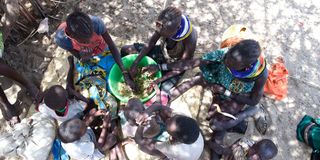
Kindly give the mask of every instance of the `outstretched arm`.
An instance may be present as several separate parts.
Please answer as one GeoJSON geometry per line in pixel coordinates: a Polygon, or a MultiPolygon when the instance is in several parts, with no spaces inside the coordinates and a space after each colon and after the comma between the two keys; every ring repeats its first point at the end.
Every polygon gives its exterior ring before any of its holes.
{"type": "Polygon", "coordinates": [[[73,58],[74,57],[70,56],[68,58],[69,65],[69,69],[67,77],[67,83],[66,88],[68,92],[69,96],[71,96],[77,99],[78,100],[80,100],[87,103],[90,103],[90,100],[86,98],[78,92],[75,90],[74,85],[74,63],[73,58]]]}
{"type": "Polygon", "coordinates": [[[157,42],[160,38],[160,34],[158,32],[154,32],[154,33],[150,39],[147,45],[143,48],[134,62],[131,67],[130,72],[134,77],[137,72],[137,66],[138,64],[144,56],[146,56],[155,46],[157,42]]]}
{"type": "Polygon", "coordinates": [[[155,147],[155,141],[151,139],[145,138],[143,136],[143,131],[144,127],[140,125],[137,129],[136,134],[135,132],[135,137],[134,139],[135,141],[138,145],[140,150],[141,150],[146,153],[151,155],[160,157],[161,158],[165,158],[166,156],[158,150],[155,147]]]}
{"type": "Polygon", "coordinates": [[[28,90],[32,96],[36,98],[37,94],[39,91],[39,90],[32,82],[28,80],[20,73],[19,73],[15,70],[6,64],[2,63],[0,63],[0,75],[2,75],[9,78],[14,80],[21,84],[28,89],[28,90]]]}
{"type": "Polygon", "coordinates": [[[108,45],[113,57],[115,61],[118,65],[122,72],[126,83],[127,84],[134,90],[136,90],[136,86],[132,79],[131,78],[128,71],[125,68],[122,62],[120,53],[119,52],[114,42],[109,34],[107,30],[102,35],[104,39],[108,45]]]}
{"type": "Polygon", "coordinates": [[[211,118],[210,122],[210,126],[215,130],[219,130],[218,131],[222,130],[226,130],[231,128],[235,126],[244,120],[248,117],[252,116],[256,113],[258,112],[258,107],[252,106],[249,107],[235,116],[238,119],[232,119],[228,121],[219,121],[219,120],[215,118],[211,118]]]}
{"type": "Polygon", "coordinates": [[[263,95],[264,91],[264,86],[266,82],[268,75],[267,69],[260,78],[256,80],[253,88],[251,92],[249,93],[243,93],[237,94],[225,89],[223,86],[216,84],[209,84],[210,86],[211,91],[214,93],[216,93],[228,96],[230,98],[236,102],[240,104],[246,104],[252,106],[258,104],[263,95]]]}

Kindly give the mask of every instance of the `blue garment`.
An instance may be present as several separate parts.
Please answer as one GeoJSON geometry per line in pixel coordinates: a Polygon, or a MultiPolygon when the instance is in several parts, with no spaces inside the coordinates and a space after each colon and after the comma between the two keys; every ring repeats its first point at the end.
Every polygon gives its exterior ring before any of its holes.
{"type": "Polygon", "coordinates": [[[77,73],[76,81],[76,85],[80,86],[81,90],[87,90],[89,94],[88,98],[92,99],[99,109],[107,110],[111,112],[112,118],[116,118],[117,109],[117,105],[115,102],[115,98],[109,93],[109,89],[108,80],[109,74],[112,67],[115,63],[113,56],[110,53],[108,48],[104,53],[94,56],[89,60],[85,62],[78,61],[75,66],[76,73],[77,73]]]}
{"type": "MultiPolygon", "coordinates": [[[[60,28],[58,28],[56,32],[56,34],[54,40],[57,45],[62,48],[66,50],[72,50],[73,48],[72,43],[70,39],[66,34],[64,29],[60,28]]],[[[90,16],[91,19],[93,23],[94,32],[98,35],[101,35],[105,33],[106,32],[106,28],[102,20],[98,17],[94,16],[90,16]]]]}
{"type": "Polygon", "coordinates": [[[70,159],[68,155],[61,145],[61,141],[59,139],[55,139],[53,143],[52,149],[51,149],[53,156],[54,160],[68,160],[70,159]]]}

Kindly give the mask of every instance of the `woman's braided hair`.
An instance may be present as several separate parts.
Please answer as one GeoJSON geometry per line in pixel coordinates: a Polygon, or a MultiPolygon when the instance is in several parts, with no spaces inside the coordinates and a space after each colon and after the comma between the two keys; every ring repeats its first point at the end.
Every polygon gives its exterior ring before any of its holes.
{"type": "Polygon", "coordinates": [[[69,15],[68,16],[66,21],[67,25],[66,29],[68,33],[71,37],[76,39],[79,38],[91,38],[91,37],[93,33],[93,23],[90,17],[86,14],[80,11],[75,11],[69,15]]]}

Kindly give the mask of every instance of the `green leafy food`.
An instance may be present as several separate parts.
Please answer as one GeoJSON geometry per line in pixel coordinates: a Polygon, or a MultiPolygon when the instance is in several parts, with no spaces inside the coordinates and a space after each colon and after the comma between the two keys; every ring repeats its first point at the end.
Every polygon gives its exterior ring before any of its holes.
{"type": "Polygon", "coordinates": [[[155,80],[156,80],[156,76],[155,75],[151,76],[148,72],[141,73],[141,68],[140,67],[138,73],[134,79],[134,81],[137,87],[137,91],[135,92],[133,92],[131,88],[123,81],[123,82],[118,83],[119,94],[124,97],[125,97],[134,98],[132,97],[139,98],[144,98],[148,96],[152,91],[148,92],[150,84],[155,80]]]}

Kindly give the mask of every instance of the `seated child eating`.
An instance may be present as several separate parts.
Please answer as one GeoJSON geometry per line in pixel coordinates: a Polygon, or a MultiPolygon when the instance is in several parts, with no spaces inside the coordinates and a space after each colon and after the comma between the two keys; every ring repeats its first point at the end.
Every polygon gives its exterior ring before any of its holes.
{"type": "Polygon", "coordinates": [[[83,116],[83,111],[87,108],[89,101],[83,97],[81,101],[79,100],[74,99],[70,99],[69,100],[67,91],[61,86],[59,85],[55,85],[46,90],[45,92],[42,104],[39,105],[37,109],[38,111],[47,115],[55,119],[60,123],[75,117],[79,117],[83,116]]]}
{"type": "MultiPolygon", "coordinates": [[[[147,44],[136,43],[130,46],[124,46],[121,50],[121,54],[125,55],[135,53],[140,53],[130,69],[130,73],[133,78],[137,73],[137,65],[143,57],[147,55],[154,59],[158,64],[169,63],[180,60],[190,59],[193,57],[197,42],[197,34],[191,23],[191,22],[187,16],[181,13],[180,9],[173,7],[168,7],[160,13],[156,21],[156,30],[153,34],[149,40],[147,44]],[[159,39],[161,40],[161,45],[156,46],[156,44],[159,39]]],[[[182,72],[171,72],[166,71],[166,68],[162,68],[163,73],[165,77],[170,75],[173,78],[167,79],[163,78],[156,81],[155,84],[161,83],[161,90],[162,90],[168,93],[171,88],[177,83],[182,76],[182,72]]]]}
{"type": "MultiPolygon", "coordinates": [[[[102,147],[104,144],[104,140],[101,141],[100,139],[97,141],[94,133],[91,128],[87,127],[85,123],[79,119],[75,118],[68,120],[64,122],[59,126],[58,133],[58,139],[59,137],[62,143],[62,146],[67,153],[72,159],[83,160],[99,160],[105,157],[101,152],[104,152],[102,151],[102,147]]],[[[107,122],[108,124],[107,116],[104,117],[105,120],[103,126],[105,130],[108,126],[107,122]]],[[[101,132],[100,138],[101,137],[105,137],[105,132],[101,132]]]]}
{"type": "Polygon", "coordinates": [[[143,137],[144,126],[140,124],[135,135],[135,140],[141,150],[151,155],[160,157],[164,159],[187,160],[185,159],[192,160],[198,160],[202,153],[204,146],[204,141],[200,131],[200,129],[196,121],[192,118],[181,115],[175,115],[172,117],[167,119],[165,124],[166,126],[166,131],[170,134],[170,139],[164,142],[158,142],[153,139],[143,137]]]}
{"type": "Polygon", "coordinates": [[[134,137],[139,124],[142,123],[146,126],[143,133],[143,136],[147,138],[153,138],[157,140],[162,140],[167,137],[166,136],[163,129],[164,128],[163,124],[161,117],[153,112],[151,111],[155,111],[155,107],[159,106],[159,110],[161,111],[166,110],[170,110],[168,107],[162,106],[159,104],[154,104],[149,107],[150,108],[145,109],[143,103],[137,98],[133,98],[128,101],[128,102],[127,106],[123,109],[123,114],[120,113],[121,122],[123,135],[126,136],[130,137],[134,137]],[[147,119],[147,121],[143,120],[147,119]]]}
{"type": "MultiPolygon", "coordinates": [[[[226,132],[236,132],[244,134],[246,132],[247,126],[245,119],[254,115],[259,111],[259,108],[254,106],[250,106],[241,111],[237,105],[237,104],[229,100],[224,100],[217,104],[213,104],[211,108],[210,106],[209,113],[207,119],[207,120],[211,121],[209,123],[210,127],[213,131],[212,139],[208,142],[211,147],[212,145],[211,150],[212,153],[216,152],[220,153],[221,152],[221,148],[223,148],[223,142],[226,132]]],[[[210,157],[214,160],[216,158],[210,157]]],[[[211,155],[214,156],[214,154],[211,155]]]]}

